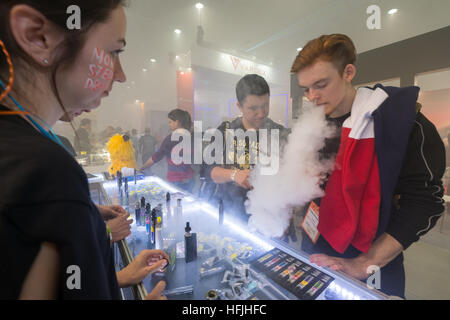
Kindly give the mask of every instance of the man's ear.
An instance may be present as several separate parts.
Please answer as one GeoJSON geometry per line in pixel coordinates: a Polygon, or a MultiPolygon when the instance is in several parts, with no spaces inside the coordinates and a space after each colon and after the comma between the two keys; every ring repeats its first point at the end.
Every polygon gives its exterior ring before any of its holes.
{"type": "Polygon", "coordinates": [[[19,47],[34,61],[39,65],[47,67],[51,65],[53,56],[56,48],[64,40],[64,32],[57,26],[46,18],[42,13],[27,5],[16,5],[11,9],[10,16],[10,25],[12,33],[19,47]]]}
{"type": "Polygon", "coordinates": [[[356,75],[356,68],[353,64],[349,64],[345,67],[343,76],[344,78],[347,82],[351,82],[354,78],[356,75]]]}

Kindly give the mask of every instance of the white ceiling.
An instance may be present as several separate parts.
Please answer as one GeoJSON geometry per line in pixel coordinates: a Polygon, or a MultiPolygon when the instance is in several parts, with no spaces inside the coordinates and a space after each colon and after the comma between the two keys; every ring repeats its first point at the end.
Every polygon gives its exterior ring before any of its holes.
{"type": "Polygon", "coordinates": [[[139,54],[135,62],[143,62],[152,55],[166,60],[168,52],[185,53],[195,44],[197,26],[201,23],[205,32],[204,39],[216,47],[239,56],[250,57],[255,56],[257,60],[267,64],[271,62],[282,68],[288,68],[296,54],[296,48],[301,47],[309,40],[322,34],[337,33],[345,33],[353,39],[359,53],[444,27],[450,25],[450,0],[279,0],[275,1],[257,0],[200,0],[205,6],[201,11],[201,17],[194,5],[198,1],[184,0],[132,0],[130,6],[127,10],[129,22],[128,42],[132,45],[139,43],[139,54]],[[381,9],[381,30],[368,30],[366,23],[369,16],[366,11],[371,4],[377,4],[381,9]],[[393,8],[400,10],[394,15],[388,15],[387,11],[393,8]],[[176,27],[183,31],[178,37],[173,32],[176,27]]]}
{"type": "Polygon", "coordinates": [[[297,53],[296,49],[303,46],[307,41],[322,34],[345,33],[353,39],[358,51],[362,52],[448,26],[450,21],[450,0],[279,0],[275,1],[259,0],[199,0],[205,5],[200,14],[195,7],[196,0],[130,0],[130,6],[126,9],[128,21],[127,48],[121,59],[128,79],[126,84],[116,84],[110,97],[104,99],[102,107],[88,116],[99,121],[99,127],[105,127],[110,124],[126,127],[143,127],[141,109],[135,100],[145,101],[145,110],[154,110],[167,111],[177,106],[176,83],[176,71],[184,57],[196,44],[197,27],[200,23],[204,29],[204,41],[221,51],[245,58],[264,64],[270,64],[279,71],[286,74],[285,85],[289,87],[289,73],[290,67],[297,53]],[[377,4],[381,9],[381,30],[368,30],[366,23],[369,16],[366,12],[368,5],[377,4]],[[181,56],[174,64],[169,62],[169,53],[181,56]],[[400,10],[394,15],[388,15],[387,11],[393,8],[400,10]],[[176,28],[183,30],[179,36],[173,32],[176,28]],[[155,58],[157,63],[151,63],[150,58],[155,58]],[[149,71],[143,73],[143,67],[149,71]]]}

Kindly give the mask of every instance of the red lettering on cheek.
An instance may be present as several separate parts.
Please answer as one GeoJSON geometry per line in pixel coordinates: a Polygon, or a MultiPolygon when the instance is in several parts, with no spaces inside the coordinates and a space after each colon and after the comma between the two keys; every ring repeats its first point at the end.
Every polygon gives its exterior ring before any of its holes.
{"type": "Polygon", "coordinates": [[[92,79],[91,78],[87,78],[85,85],[85,89],[91,89],[93,87],[94,83],[92,79]]]}
{"type": "Polygon", "coordinates": [[[93,55],[93,63],[89,65],[89,76],[85,84],[85,89],[89,89],[93,92],[100,90],[100,89],[108,87],[110,83],[107,81],[114,79],[114,58],[110,55],[106,54],[103,49],[95,48],[93,55]]]}
{"type": "Polygon", "coordinates": [[[113,70],[106,68],[101,77],[101,79],[105,80],[109,80],[113,78],[113,70]]]}
{"type": "Polygon", "coordinates": [[[93,91],[97,91],[98,90],[102,87],[102,83],[100,81],[96,80],[95,82],[95,86],[93,90],[93,91]]]}
{"type": "Polygon", "coordinates": [[[105,53],[103,49],[95,48],[94,51],[94,59],[98,62],[96,63],[101,64],[103,62],[105,53]]]}
{"type": "Polygon", "coordinates": [[[108,67],[111,68],[113,68],[113,60],[111,56],[107,54],[104,57],[104,59],[103,64],[108,67]]]}
{"type": "Polygon", "coordinates": [[[89,67],[89,71],[90,77],[96,77],[96,67],[97,69],[96,65],[92,64],[89,67]]]}

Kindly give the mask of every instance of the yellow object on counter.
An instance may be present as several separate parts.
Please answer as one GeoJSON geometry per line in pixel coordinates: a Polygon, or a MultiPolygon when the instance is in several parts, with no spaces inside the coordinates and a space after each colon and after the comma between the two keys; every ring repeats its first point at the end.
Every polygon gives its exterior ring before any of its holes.
{"type": "Polygon", "coordinates": [[[116,134],[111,138],[107,144],[107,148],[110,155],[111,161],[111,165],[109,169],[109,174],[116,176],[117,172],[122,170],[123,167],[128,168],[137,169],[137,166],[134,154],[135,152],[131,140],[125,141],[122,135],[116,134]]]}

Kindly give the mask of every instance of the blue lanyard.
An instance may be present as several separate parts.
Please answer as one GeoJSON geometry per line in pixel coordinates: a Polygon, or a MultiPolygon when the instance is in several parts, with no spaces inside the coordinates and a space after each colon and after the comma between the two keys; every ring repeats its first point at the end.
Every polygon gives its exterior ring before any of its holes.
{"type": "MultiPolygon", "coordinates": [[[[61,146],[67,151],[70,153],[68,149],[66,147],[57,136],[56,134],[48,124],[41,118],[37,115],[34,114],[32,115],[36,117],[41,121],[48,127],[50,132],[46,130],[40,125],[29,115],[24,115],[34,124],[32,125],[36,126],[41,133],[48,138],[61,146]]],[[[9,93],[8,96],[18,108],[22,111],[27,112],[9,93]]],[[[0,79],[0,86],[4,89],[2,90],[6,90],[2,81],[0,79]]]]}

